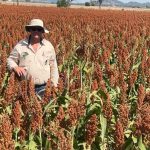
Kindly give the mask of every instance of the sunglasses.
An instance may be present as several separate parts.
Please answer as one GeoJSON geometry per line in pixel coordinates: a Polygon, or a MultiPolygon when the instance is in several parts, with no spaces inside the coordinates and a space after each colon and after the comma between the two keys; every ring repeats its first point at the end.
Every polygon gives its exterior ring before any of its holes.
{"type": "Polygon", "coordinates": [[[30,28],[30,31],[34,31],[43,32],[43,29],[38,27],[33,27],[35,28],[30,28]]]}

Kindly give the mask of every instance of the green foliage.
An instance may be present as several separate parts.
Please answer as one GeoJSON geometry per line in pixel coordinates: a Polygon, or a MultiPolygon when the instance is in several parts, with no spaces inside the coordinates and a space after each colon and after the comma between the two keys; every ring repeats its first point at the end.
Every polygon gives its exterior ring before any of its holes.
{"type": "Polygon", "coordinates": [[[93,2],[91,2],[91,6],[95,6],[95,3],[93,2]]]}
{"type": "MultiPolygon", "coordinates": [[[[35,114],[40,112],[38,110],[34,108],[33,99],[29,98],[29,102],[25,106],[25,99],[20,99],[20,95],[16,92],[17,90],[15,84],[13,89],[15,90],[11,103],[6,104],[8,100],[5,99],[5,90],[7,89],[9,80],[8,73],[6,73],[1,83],[2,93],[0,96],[0,109],[1,113],[0,118],[0,126],[2,129],[2,118],[7,114],[11,119],[14,111],[12,103],[14,103],[19,100],[20,108],[16,110],[16,118],[21,114],[21,127],[15,127],[15,123],[10,120],[12,127],[12,140],[14,141],[16,150],[43,150],[56,149],[60,150],[67,149],[60,146],[67,146],[66,143],[70,146],[72,150],[85,150],[89,149],[94,150],[114,150],[116,142],[115,139],[116,123],[122,113],[119,109],[121,99],[124,93],[126,97],[125,99],[129,109],[129,114],[127,122],[123,132],[119,132],[124,136],[123,150],[145,150],[149,148],[149,146],[145,141],[146,136],[143,134],[139,136],[135,134],[136,128],[135,126],[137,114],[138,88],[141,83],[148,77],[143,75],[141,69],[142,61],[142,57],[140,49],[142,45],[136,50],[135,61],[132,62],[128,72],[123,69],[124,63],[118,62],[119,53],[123,53],[122,49],[115,46],[120,44],[124,48],[132,47],[125,44],[124,39],[121,39],[121,34],[117,38],[118,30],[118,22],[116,26],[115,22],[108,26],[105,26],[106,31],[102,28],[100,31],[98,27],[102,24],[96,22],[97,18],[95,19],[94,24],[91,19],[87,26],[86,21],[82,20],[82,26],[78,26],[76,17],[73,22],[69,21],[61,27],[62,33],[64,28],[67,34],[59,41],[58,39],[58,44],[62,45],[65,43],[71,47],[65,47],[66,45],[62,48],[58,47],[57,51],[65,50],[69,52],[65,58],[62,54],[63,61],[59,66],[60,73],[62,73],[65,80],[61,90],[58,88],[54,98],[52,93],[50,100],[47,104],[43,104],[43,100],[39,98],[40,105],[42,108],[42,113],[41,117],[43,122],[39,126],[35,126],[37,131],[32,131],[31,125],[32,121],[36,120],[35,114]],[[87,145],[86,133],[87,129],[86,126],[89,122],[92,115],[96,115],[96,128],[89,128],[93,132],[97,131],[92,140],[92,145],[87,145]],[[133,71],[137,71],[138,75],[136,80],[131,88],[129,82],[133,71]],[[111,75],[119,75],[116,79],[118,81],[116,85],[110,84],[111,75]],[[86,53],[78,55],[74,49],[81,48],[81,53],[86,48],[86,53]],[[110,56],[109,53],[105,54],[108,59],[102,60],[105,49],[112,54],[110,56]],[[76,29],[83,26],[84,28],[84,32],[76,33],[76,29]],[[109,119],[104,112],[104,108],[107,112],[112,113],[112,117],[109,119]],[[98,88],[93,88],[93,85],[95,78],[98,82],[98,88]],[[82,103],[81,98],[83,93],[85,97],[83,106],[79,105],[82,103]],[[96,70],[98,66],[94,65],[98,63],[101,67],[101,70],[96,70]],[[118,69],[120,69],[120,73],[112,74],[118,69]],[[127,86],[127,90],[123,92],[125,83],[127,86]],[[95,56],[96,63],[91,57],[91,55],[95,56]],[[91,50],[99,52],[93,55],[91,50]],[[102,79],[98,80],[100,75],[102,70],[102,79]],[[108,94],[110,98],[110,103],[106,103],[108,100],[108,94]],[[101,43],[105,44],[106,41],[106,47],[102,47],[101,43]],[[111,104],[111,107],[106,108],[104,106],[111,104]],[[79,46],[82,42],[83,39],[83,46],[79,46]],[[76,112],[83,113],[81,116],[76,112]],[[113,32],[113,25],[115,28],[115,32],[113,32]],[[106,88],[106,91],[103,86],[103,82],[106,88]],[[73,105],[75,100],[76,104],[78,105],[73,105]],[[32,103],[32,107],[30,107],[30,102],[32,103]],[[23,132],[25,136],[21,137],[23,132]],[[68,40],[64,41],[63,42],[63,38],[68,40]],[[97,25],[94,31],[95,24],[96,24],[97,25]],[[97,72],[99,76],[95,76],[97,72]],[[119,79],[123,74],[123,78],[119,79]],[[58,109],[62,108],[62,112],[58,109]],[[28,108],[28,112],[24,111],[28,108]],[[69,123],[73,120],[73,124],[69,123]],[[117,41],[117,44],[112,45],[117,41]],[[75,37],[76,34],[79,39],[75,37]],[[90,38],[87,37],[89,33],[90,38]],[[68,113],[71,112],[72,116],[68,113]]],[[[69,6],[69,1],[59,1],[59,7],[65,7],[69,6]]],[[[59,23],[66,23],[57,20],[53,26],[57,26],[54,33],[58,30],[60,32],[59,23]]],[[[145,89],[146,93],[150,92],[150,88],[145,80],[145,89]]],[[[125,60],[134,58],[134,51],[128,55],[125,60]]],[[[21,94],[27,93],[22,90],[22,87],[20,83],[19,89],[23,92],[21,94]]],[[[150,49],[148,49],[148,57],[150,54],[150,49]]],[[[1,136],[0,140],[3,141],[3,136],[1,136]]],[[[126,54],[126,52],[123,56],[123,60],[126,54]]],[[[3,134],[4,127],[1,131],[3,134]]],[[[130,26],[126,26],[127,30],[130,26]]],[[[26,53],[22,57],[26,57],[26,53]]],[[[12,94],[10,90],[8,94],[12,94]]],[[[145,45],[143,43],[144,48],[145,50],[145,45]]],[[[145,40],[147,36],[143,38],[145,40]]]]}
{"type": "Polygon", "coordinates": [[[66,0],[58,0],[57,3],[57,7],[66,7],[70,6],[70,1],[66,0]]]}
{"type": "Polygon", "coordinates": [[[142,139],[142,135],[139,137],[138,146],[140,149],[141,150],[146,150],[146,148],[144,144],[143,143],[142,139]]]}
{"type": "Polygon", "coordinates": [[[90,2],[85,2],[85,6],[90,6],[90,2]]]}

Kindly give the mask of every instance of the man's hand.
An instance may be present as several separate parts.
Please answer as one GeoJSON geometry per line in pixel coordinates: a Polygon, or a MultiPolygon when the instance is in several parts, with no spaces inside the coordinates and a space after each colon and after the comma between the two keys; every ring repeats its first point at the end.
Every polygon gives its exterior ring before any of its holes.
{"type": "Polygon", "coordinates": [[[14,72],[20,77],[22,76],[26,76],[26,69],[24,67],[20,67],[16,66],[18,67],[13,68],[14,72]]]}

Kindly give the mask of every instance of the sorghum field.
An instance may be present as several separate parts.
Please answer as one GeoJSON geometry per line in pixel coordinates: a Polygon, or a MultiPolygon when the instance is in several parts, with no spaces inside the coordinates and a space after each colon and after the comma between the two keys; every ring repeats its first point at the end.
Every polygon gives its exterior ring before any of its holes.
{"type": "Polygon", "coordinates": [[[127,11],[97,10],[46,7],[24,6],[12,6],[0,5],[0,101],[0,150],[150,150],[150,12],[127,11]],[[55,48],[59,67],[60,76],[58,89],[51,87],[50,83],[48,80],[44,98],[37,97],[34,91],[34,86],[32,80],[28,81],[25,80],[21,81],[12,73],[8,72],[6,64],[7,57],[17,42],[28,35],[24,28],[32,18],[39,18],[43,20],[46,26],[50,30],[50,34],[45,34],[45,38],[51,41],[55,48]]]}

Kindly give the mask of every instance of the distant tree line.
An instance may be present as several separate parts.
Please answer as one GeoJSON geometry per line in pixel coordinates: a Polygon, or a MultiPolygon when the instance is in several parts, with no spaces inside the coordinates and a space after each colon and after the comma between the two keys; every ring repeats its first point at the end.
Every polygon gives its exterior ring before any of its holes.
{"type": "Polygon", "coordinates": [[[85,2],[85,6],[94,6],[98,4],[100,7],[102,4],[103,0],[98,0],[92,1],[92,0],[89,2],[85,2]]]}
{"type": "MultiPolygon", "coordinates": [[[[72,0],[58,0],[57,3],[57,7],[66,7],[70,6],[71,1],[74,1],[72,0]]],[[[85,6],[94,6],[95,5],[93,1],[89,1],[91,2],[85,2],[85,6]]],[[[104,0],[96,0],[95,3],[96,1],[99,5],[100,7],[101,5],[103,1],[104,0]]]]}
{"type": "Polygon", "coordinates": [[[57,3],[57,7],[66,7],[70,6],[70,4],[72,0],[58,0],[57,3]]]}

